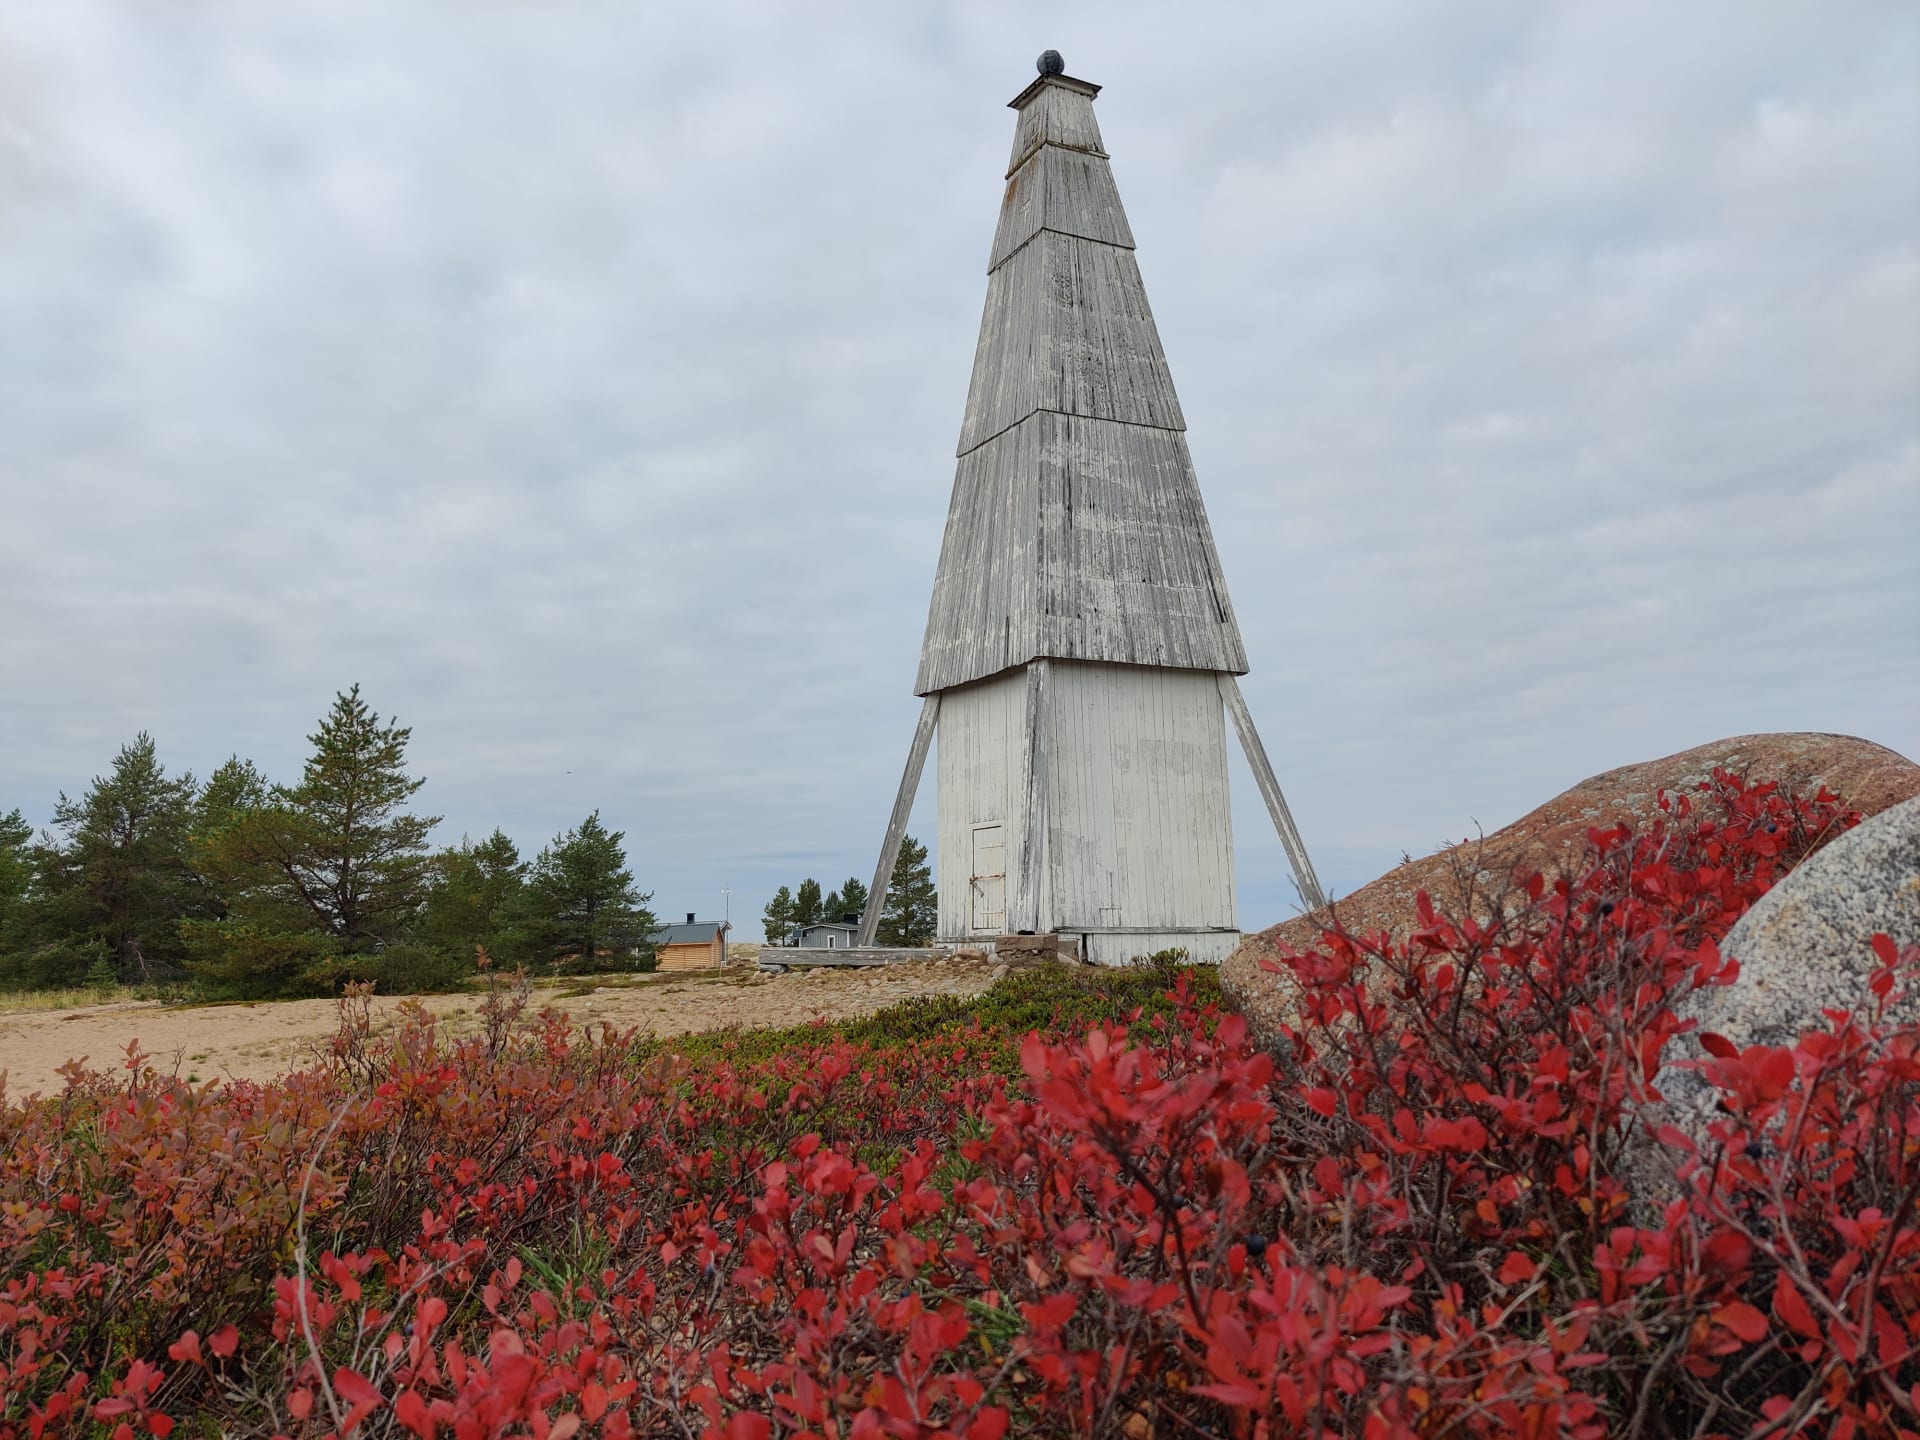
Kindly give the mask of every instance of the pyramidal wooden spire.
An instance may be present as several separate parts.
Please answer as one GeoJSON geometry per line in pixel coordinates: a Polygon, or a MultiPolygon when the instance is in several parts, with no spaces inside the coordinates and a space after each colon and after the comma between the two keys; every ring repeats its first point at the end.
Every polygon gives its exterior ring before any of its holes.
{"type": "Polygon", "coordinates": [[[989,258],[988,291],[958,450],[958,466],[915,691],[928,696],[1044,657],[1244,674],[1248,667],[1183,433],[1184,421],[1133,252],[1133,241],[1092,108],[1100,87],[1059,73],[1044,73],[1010,103],[1019,114],[1001,214],[989,258]]]}

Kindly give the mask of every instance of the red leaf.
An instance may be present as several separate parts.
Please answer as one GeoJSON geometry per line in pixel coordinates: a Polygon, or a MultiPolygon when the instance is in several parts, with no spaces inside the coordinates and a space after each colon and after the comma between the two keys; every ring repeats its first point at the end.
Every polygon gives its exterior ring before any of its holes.
{"type": "Polygon", "coordinates": [[[1871,944],[1874,954],[1882,965],[1890,967],[1896,964],[1898,956],[1898,947],[1887,933],[1876,933],[1872,938],[1871,944]]]}
{"type": "Polygon", "coordinates": [[[404,1427],[423,1440],[432,1440],[436,1427],[425,1401],[414,1391],[408,1389],[395,1398],[394,1415],[404,1427]]]}
{"type": "Polygon", "coordinates": [[[1020,1310],[1030,1324],[1042,1327],[1056,1327],[1064,1324],[1073,1316],[1078,1304],[1077,1296],[1069,1294],[1059,1294],[1037,1303],[1021,1303],[1020,1310]]]}
{"type": "Polygon", "coordinates": [[[725,1434],[728,1440],[771,1440],[773,1429],[771,1421],[763,1415],[740,1412],[730,1418],[725,1434]]]}
{"type": "Polygon", "coordinates": [[[1721,1059],[1734,1059],[1739,1057],[1740,1051],[1732,1042],[1725,1037],[1713,1032],[1702,1032],[1699,1037],[1700,1044],[1709,1054],[1721,1059]]]}
{"type": "Polygon", "coordinates": [[[1753,1306],[1743,1301],[1734,1301],[1720,1307],[1714,1311],[1711,1318],[1714,1323],[1724,1326],[1740,1339],[1748,1343],[1755,1343],[1765,1338],[1770,1328],[1766,1315],[1753,1306]]]}
{"type": "Polygon", "coordinates": [[[229,1358],[235,1353],[239,1340],[239,1333],[236,1327],[230,1324],[213,1333],[208,1342],[209,1346],[215,1355],[220,1358],[229,1358]]]}
{"type": "Polygon", "coordinates": [[[354,1405],[380,1402],[382,1397],[369,1381],[355,1371],[343,1367],[336,1370],[333,1380],[334,1387],[337,1393],[354,1405]]]}
{"type": "Polygon", "coordinates": [[[964,1433],[968,1440],[1002,1440],[1009,1430],[1010,1418],[1008,1413],[1003,1407],[989,1406],[980,1410],[964,1433]]]}
{"type": "Polygon", "coordinates": [[[1338,1109],[1338,1098],[1332,1090],[1320,1086],[1306,1091],[1303,1097],[1310,1108],[1324,1117],[1332,1117],[1338,1109]]]}
{"type": "Polygon", "coordinates": [[[1538,1267],[1531,1258],[1519,1251],[1513,1251],[1507,1256],[1498,1273],[1500,1284],[1509,1285],[1524,1283],[1532,1279],[1538,1267]]]}
{"type": "Polygon", "coordinates": [[[169,1357],[178,1362],[205,1365],[198,1334],[195,1330],[189,1329],[167,1349],[169,1357]]]}
{"type": "Polygon", "coordinates": [[[147,1414],[144,1422],[148,1430],[160,1440],[166,1440],[177,1424],[172,1417],[162,1412],[155,1411],[147,1414]]]}
{"type": "Polygon", "coordinates": [[[1773,1305],[1774,1314],[1797,1334],[1810,1339],[1818,1339],[1821,1332],[1809,1305],[1785,1272],[1781,1271],[1777,1275],[1773,1305]]]}
{"type": "Polygon", "coordinates": [[[1193,1393],[1209,1397],[1231,1406],[1250,1407],[1260,1405],[1265,1398],[1257,1387],[1244,1383],[1210,1383],[1191,1387],[1193,1393]]]}

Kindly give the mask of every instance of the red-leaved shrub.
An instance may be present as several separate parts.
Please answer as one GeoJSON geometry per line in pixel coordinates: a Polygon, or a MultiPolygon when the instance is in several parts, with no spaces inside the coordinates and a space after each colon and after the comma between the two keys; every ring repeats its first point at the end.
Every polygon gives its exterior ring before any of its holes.
{"type": "Polygon", "coordinates": [[[1791,1050],[1706,1045],[1723,1110],[1702,1139],[1648,1133],[1684,990],[1732,978],[1714,946],[1749,903],[1844,815],[1829,795],[1803,801],[1723,775],[1645,835],[1597,831],[1580,874],[1523,881],[1487,921],[1432,914],[1404,945],[1338,933],[1287,962],[1312,998],[1277,1059],[1181,978],[1165,1011],[1011,1038],[978,1024],[896,1043],[821,1042],[691,1064],[629,1035],[580,1033],[551,1013],[522,1041],[445,1040],[419,1010],[386,1053],[355,1022],[350,1057],[275,1085],[188,1086],[130,1058],[123,1078],[74,1073],[63,1096],[0,1110],[0,1437],[217,1435],[826,1437],[1069,1436],[1920,1435],[1920,1033],[1883,1018],[1890,989],[1915,983],[1920,954],[1879,945],[1874,983],[1855,1012],[1818,1016],[1791,1050]]]}

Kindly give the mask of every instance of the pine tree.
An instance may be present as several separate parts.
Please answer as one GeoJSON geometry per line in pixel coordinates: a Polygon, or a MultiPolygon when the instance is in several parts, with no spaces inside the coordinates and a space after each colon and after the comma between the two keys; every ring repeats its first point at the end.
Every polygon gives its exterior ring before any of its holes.
{"type": "Polygon", "coordinates": [[[528,869],[511,839],[497,828],[477,846],[464,837],[460,844],[437,854],[418,936],[425,944],[459,953],[470,962],[479,946],[505,959],[516,944],[511,931],[520,914],[528,869]]]}
{"type": "Polygon", "coordinates": [[[864,908],[868,889],[857,877],[850,877],[843,885],[828,894],[822,905],[822,917],[829,922],[844,922],[850,914],[857,919],[864,908]]]}
{"type": "Polygon", "coordinates": [[[309,742],[315,747],[299,786],[274,792],[291,824],[281,834],[288,843],[279,867],[285,883],[319,922],[351,954],[395,936],[417,913],[429,874],[427,837],[440,818],[410,815],[403,808],[425,781],[405,774],[405,753],[411,729],[387,723],[360,698],[358,684],[340,696],[309,742]]]}
{"type": "Polygon", "coordinates": [[[206,913],[219,920],[231,913],[235,897],[215,877],[222,869],[217,855],[221,838],[243,818],[266,807],[271,801],[271,786],[251,761],[233,755],[214,770],[205,783],[194,804],[190,825],[189,854],[206,913]]]}
{"type": "Polygon", "coordinates": [[[28,978],[19,971],[29,942],[30,909],[36,874],[32,846],[33,828],[16,808],[0,818],[0,982],[28,978]]]}
{"type": "Polygon", "coordinates": [[[881,944],[892,946],[916,946],[930,944],[938,932],[938,899],[928,860],[928,849],[910,835],[903,838],[889,884],[875,939],[881,944]]]}
{"type": "MultiPolygon", "coordinates": [[[[185,926],[196,972],[232,991],[251,994],[328,990],[343,979],[374,972],[371,962],[355,962],[403,935],[419,917],[432,866],[426,838],[439,818],[410,814],[405,806],[425,781],[406,774],[405,757],[411,729],[382,721],[353,688],[337,697],[310,741],[313,747],[298,786],[270,786],[263,803],[235,803],[222,812],[226,823],[209,834],[198,851],[207,881],[227,901],[228,913],[220,922],[185,926]]],[[[232,792],[246,800],[246,777],[235,774],[232,792]]]]}
{"type": "Polygon", "coordinates": [[[652,969],[655,962],[651,936],[660,926],[646,906],[652,895],[638,892],[621,847],[624,833],[606,831],[596,810],[574,830],[559,835],[533,862],[524,895],[526,945],[533,958],[548,965],[569,962],[581,969],[652,969]]]}
{"type": "Polygon", "coordinates": [[[793,929],[799,929],[820,922],[823,914],[823,899],[819,882],[809,877],[803,880],[796,893],[794,904],[793,929]]]}
{"type": "Polygon", "coordinates": [[[794,900],[788,886],[782,885],[763,910],[763,932],[768,943],[779,945],[793,928],[794,900]]]}
{"type": "MultiPolygon", "coordinates": [[[[168,778],[150,735],[143,732],[119,751],[110,775],[97,778],[78,801],[61,794],[52,817],[63,838],[42,846],[36,858],[45,896],[41,918],[50,946],[49,957],[65,956],[51,968],[112,973],[119,979],[146,979],[177,972],[185,956],[177,926],[200,913],[199,887],[188,854],[190,822],[197,786],[192,774],[168,778]]],[[[44,978],[78,981],[80,974],[44,978]]]]}
{"type": "Polygon", "coordinates": [[[270,801],[272,788],[264,776],[251,761],[234,754],[209,775],[196,800],[193,815],[193,829],[196,841],[203,841],[229,826],[246,813],[266,806],[270,801]]]}
{"type": "Polygon", "coordinates": [[[840,904],[835,917],[847,915],[858,917],[864,912],[868,897],[868,888],[857,876],[848,878],[839,890],[840,904]]]}

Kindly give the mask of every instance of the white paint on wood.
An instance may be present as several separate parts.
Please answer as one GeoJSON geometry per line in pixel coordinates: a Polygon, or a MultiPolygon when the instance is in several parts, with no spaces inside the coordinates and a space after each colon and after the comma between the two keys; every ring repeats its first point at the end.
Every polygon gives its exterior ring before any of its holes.
{"type": "Polygon", "coordinates": [[[1031,661],[1026,668],[1026,703],[1025,736],[1026,753],[1025,820],[1021,833],[1016,896],[1006,928],[1010,931],[1025,930],[1038,933],[1044,930],[1045,878],[1048,850],[1048,756],[1051,743],[1050,662],[1044,658],[1031,661]]]}
{"type": "Polygon", "coordinates": [[[968,890],[969,929],[973,934],[990,935],[1001,933],[1005,926],[1006,872],[1004,826],[997,823],[972,825],[970,838],[971,868],[968,890]]]}
{"type": "Polygon", "coordinates": [[[937,879],[940,915],[938,933],[942,939],[960,940],[973,936],[971,896],[974,826],[1003,826],[1003,834],[1019,835],[1025,827],[1026,757],[1025,731],[1026,679],[1024,671],[1018,670],[942,694],[937,757],[938,810],[937,879]]]}
{"type": "Polygon", "coordinates": [[[933,740],[941,704],[939,695],[935,694],[925,698],[890,819],[856,938],[856,944],[864,948],[872,945],[883,910],[887,891],[930,746],[933,740]]]}
{"type": "Polygon", "coordinates": [[[1051,668],[1048,797],[1048,908],[1039,929],[1079,933],[1119,927],[1155,930],[1234,929],[1237,923],[1225,732],[1217,690],[1209,674],[1175,669],[1054,662],[1051,668]]]}
{"type": "Polygon", "coordinates": [[[975,908],[977,827],[993,825],[1012,837],[1037,829],[1038,893],[1029,911],[1021,866],[1010,875],[1008,928],[1083,933],[1123,930],[1155,935],[1233,931],[1237,923],[1224,719],[1213,675],[1181,669],[1050,662],[1043,676],[1021,669],[945,693],[939,728],[940,937],[954,941],[981,933],[975,908]]]}

